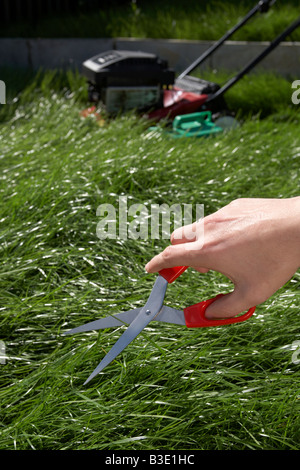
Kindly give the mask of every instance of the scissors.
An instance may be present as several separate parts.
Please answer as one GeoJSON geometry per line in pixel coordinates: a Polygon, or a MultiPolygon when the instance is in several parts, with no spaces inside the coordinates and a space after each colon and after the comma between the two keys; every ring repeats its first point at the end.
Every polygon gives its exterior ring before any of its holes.
{"type": "Polygon", "coordinates": [[[151,321],[157,321],[185,326],[189,328],[207,327],[225,325],[241,322],[250,318],[254,312],[256,307],[252,307],[245,313],[239,316],[222,319],[210,320],[205,317],[205,312],[207,307],[218,298],[224,295],[219,293],[216,297],[185,308],[183,311],[179,310],[163,305],[164,299],[168,285],[176,280],[187,268],[187,266],[179,266],[161,270],[159,273],[146,304],[141,308],[137,308],[118,314],[113,314],[107,317],[87,323],[63,333],[65,335],[69,335],[77,333],[114,327],[119,327],[123,325],[129,325],[128,327],[84,383],[84,386],[97,375],[119,355],[139,334],[151,321]]]}

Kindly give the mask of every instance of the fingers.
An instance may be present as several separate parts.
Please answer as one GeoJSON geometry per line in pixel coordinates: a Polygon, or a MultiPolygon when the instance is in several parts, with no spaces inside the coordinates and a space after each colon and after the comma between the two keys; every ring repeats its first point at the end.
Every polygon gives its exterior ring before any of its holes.
{"type": "Polygon", "coordinates": [[[181,227],[174,231],[171,236],[171,245],[166,248],[163,252],[156,256],[147,264],[145,268],[147,272],[156,272],[162,269],[178,266],[190,266],[202,273],[208,272],[209,268],[204,265],[201,265],[201,259],[202,257],[204,262],[204,254],[202,251],[204,240],[204,227],[202,219],[201,221],[181,227]],[[195,260],[195,255],[197,251],[197,266],[194,268],[195,260]]]}
{"type": "Polygon", "coordinates": [[[174,231],[171,236],[171,241],[172,245],[192,242],[197,240],[199,236],[200,227],[198,223],[192,223],[194,224],[187,225],[179,228],[175,230],[174,231]]]}
{"type": "Polygon", "coordinates": [[[193,247],[196,251],[197,247],[192,244],[197,242],[193,242],[186,244],[182,243],[182,244],[169,245],[166,249],[152,259],[145,267],[146,271],[150,273],[157,272],[163,269],[178,266],[192,266],[194,261],[195,252],[193,249],[193,247]]]}
{"type": "Polygon", "coordinates": [[[250,296],[246,296],[242,289],[236,287],[234,291],[221,297],[208,306],[205,313],[206,318],[211,319],[224,318],[228,318],[233,317],[239,314],[248,310],[254,306],[251,302],[250,296]]]}
{"type": "Polygon", "coordinates": [[[200,267],[196,267],[192,266],[190,267],[201,273],[206,273],[210,271],[208,268],[200,267]]]}

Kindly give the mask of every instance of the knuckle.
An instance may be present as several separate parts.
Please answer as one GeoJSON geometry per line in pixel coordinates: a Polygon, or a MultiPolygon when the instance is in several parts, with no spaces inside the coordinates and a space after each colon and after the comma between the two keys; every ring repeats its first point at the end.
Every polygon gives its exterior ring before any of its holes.
{"type": "Polygon", "coordinates": [[[166,261],[167,261],[171,259],[173,254],[172,246],[168,246],[168,248],[167,246],[163,252],[162,251],[162,256],[165,262],[166,261]]]}
{"type": "Polygon", "coordinates": [[[241,204],[242,200],[242,198],[238,198],[233,200],[229,203],[229,206],[233,207],[237,207],[241,204]]]}

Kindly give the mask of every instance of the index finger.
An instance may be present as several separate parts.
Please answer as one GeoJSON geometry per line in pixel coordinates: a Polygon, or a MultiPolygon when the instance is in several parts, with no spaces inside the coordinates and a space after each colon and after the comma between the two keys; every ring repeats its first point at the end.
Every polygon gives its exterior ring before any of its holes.
{"type": "Polygon", "coordinates": [[[197,240],[199,237],[199,231],[197,222],[192,224],[188,225],[175,229],[173,233],[171,235],[171,244],[175,245],[176,244],[186,243],[190,243],[197,240]]]}
{"type": "Polygon", "coordinates": [[[196,263],[194,258],[195,254],[191,246],[194,242],[189,243],[185,243],[167,246],[165,250],[164,250],[153,258],[150,261],[145,267],[146,271],[150,273],[157,272],[162,269],[179,266],[193,266],[193,263],[196,263]]]}

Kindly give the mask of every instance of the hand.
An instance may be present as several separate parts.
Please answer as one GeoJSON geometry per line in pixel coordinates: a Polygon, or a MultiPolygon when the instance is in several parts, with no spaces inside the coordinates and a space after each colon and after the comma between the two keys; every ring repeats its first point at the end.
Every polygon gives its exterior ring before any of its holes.
{"type": "Polygon", "coordinates": [[[179,266],[189,266],[203,273],[213,270],[221,273],[233,282],[234,290],[214,302],[206,309],[206,318],[220,318],[231,317],[265,301],[289,280],[293,276],[300,266],[300,197],[286,199],[237,199],[215,213],[209,215],[198,222],[175,230],[171,236],[171,244],[163,251],[152,259],[145,267],[147,272],[157,272],[164,268],[179,266]]]}

